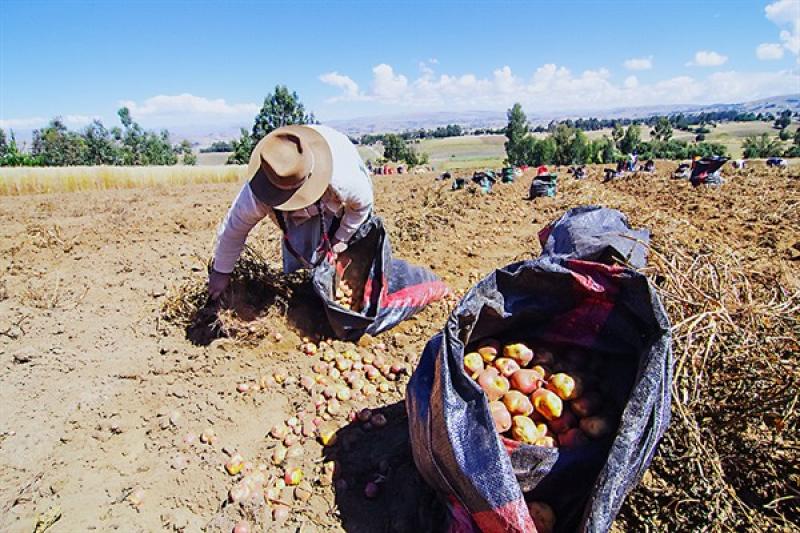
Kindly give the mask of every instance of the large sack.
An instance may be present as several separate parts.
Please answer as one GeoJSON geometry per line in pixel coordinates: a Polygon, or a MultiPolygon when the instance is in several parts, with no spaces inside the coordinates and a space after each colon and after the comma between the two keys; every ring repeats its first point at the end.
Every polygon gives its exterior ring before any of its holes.
{"type": "Polygon", "coordinates": [[[543,250],[541,256],[569,258],[612,264],[615,260],[625,262],[636,268],[643,268],[646,264],[646,246],[651,236],[647,229],[633,229],[622,214],[617,211],[594,206],[584,206],[571,209],[563,216],[540,231],[539,237],[543,250]]]}
{"type": "MultiPolygon", "coordinates": [[[[584,260],[611,259],[608,251],[629,242],[642,249],[617,250],[626,256],[644,258],[645,233],[631,231],[623,215],[609,209],[581,208],[570,211],[540,235],[545,252],[538,259],[516,263],[491,273],[467,293],[450,316],[444,329],[429,341],[406,392],[414,460],[424,478],[456,507],[464,506],[480,531],[536,531],[525,506],[526,499],[550,503],[557,517],[556,532],[608,531],[627,493],[636,485],[650,462],[669,421],[672,366],[670,323],[656,294],[644,276],[623,266],[584,260]],[[600,378],[613,384],[611,399],[622,408],[619,427],[614,435],[570,450],[524,445],[497,436],[484,393],[463,370],[464,347],[489,336],[507,342],[529,337],[550,345],[585,349],[604,359],[600,378]]],[[[453,528],[463,531],[463,520],[455,520],[453,528]]]]}
{"type": "Polygon", "coordinates": [[[430,270],[393,257],[390,242],[380,217],[372,217],[355,232],[348,245],[348,249],[341,259],[350,262],[347,275],[352,284],[357,282],[356,293],[360,302],[358,311],[348,309],[338,304],[333,297],[337,265],[341,268],[341,263],[333,264],[325,260],[313,270],[312,281],[315,292],[322,300],[327,317],[335,335],[342,340],[356,340],[364,334],[375,335],[392,327],[449,293],[447,286],[430,270]]]}

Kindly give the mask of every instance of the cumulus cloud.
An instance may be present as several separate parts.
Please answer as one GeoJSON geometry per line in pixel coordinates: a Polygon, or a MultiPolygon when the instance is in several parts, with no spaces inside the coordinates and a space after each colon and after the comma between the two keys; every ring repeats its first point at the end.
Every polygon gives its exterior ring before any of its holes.
{"type": "Polygon", "coordinates": [[[627,77],[626,78],[623,83],[624,88],[629,89],[635,89],[639,84],[638,79],[636,76],[632,75],[627,77]]]}
{"type": "Polygon", "coordinates": [[[776,72],[716,72],[706,77],[680,76],[644,84],[634,75],[617,81],[606,68],[592,69],[577,73],[557,64],[543,64],[528,75],[513,71],[509,66],[502,66],[483,76],[472,73],[452,74],[439,74],[426,70],[415,79],[410,79],[387,64],[381,64],[372,69],[372,82],[369,90],[361,91],[344,82],[337,82],[341,92],[337,99],[367,101],[410,108],[485,109],[501,109],[519,101],[530,111],[607,109],[617,107],[722,102],[735,102],[797,91],[798,71],[784,70],[776,72]]]}
{"type": "Polygon", "coordinates": [[[343,93],[342,97],[351,100],[356,99],[360,96],[359,85],[348,76],[342,75],[335,71],[327,73],[322,74],[319,78],[323,83],[342,89],[343,93]]]}
{"type": "Polygon", "coordinates": [[[779,0],[765,6],[765,14],[768,19],[782,29],[779,34],[780,44],[787,50],[796,55],[800,54],[800,0],[779,0]]]}
{"type": "Polygon", "coordinates": [[[237,118],[238,117],[249,117],[258,111],[259,105],[252,103],[230,104],[223,99],[211,99],[186,93],[176,95],[158,95],[149,98],[140,103],[130,100],[123,100],[118,103],[128,108],[134,117],[160,116],[159,117],[179,115],[183,117],[196,116],[237,118]]]}
{"type": "Polygon", "coordinates": [[[727,61],[728,57],[713,51],[702,50],[696,52],[693,60],[687,63],[687,66],[711,67],[723,65],[727,61]]]}
{"type": "Polygon", "coordinates": [[[623,65],[626,69],[635,71],[646,70],[652,69],[652,55],[647,57],[635,58],[631,58],[624,61],[623,65]]]}
{"type": "Polygon", "coordinates": [[[374,77],[372,89],[374,94],[380,98],[395,98],[404,94],[408,85],[408,81],[406,77],[402,75],[396,75],[390,65],[384,64],[379,64],[372,69],[374,77]]]}
{"type": "Polygon", "coordinates": [[[782,45],[778,43],[761,43],[756,49],[756,55],[759,60],[777,60],[782,58],[784,54],[784,49],[782,45]]]}

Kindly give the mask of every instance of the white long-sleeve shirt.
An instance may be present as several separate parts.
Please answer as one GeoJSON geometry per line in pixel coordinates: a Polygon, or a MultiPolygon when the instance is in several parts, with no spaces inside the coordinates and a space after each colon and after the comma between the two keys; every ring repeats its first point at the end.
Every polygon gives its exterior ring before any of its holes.
{"type": "MultiPolygon", "coordinates": [[[[318,125],[310,125],[325,138],[331,150],[333,171],[330,184],[321,200],[322,209],[328,214],[341,217],[340,225],[334,237],[337,241],[348,242],[354,233],[368,217],[374,202],[371,178],[360,157],[357,150],[347,136],[329,127],[318,125]]],[[[218,229],[216,250],[214,256],[214,270],[223,273],[230,273],[239,257],[244,246],[248,234],[257,223],[267,216],[275,221],[272,209],[257,199],[247,182],[243,186],[218,229]]],[[[307,208],[284,213],[297,225],[317,214],[316,204],[307,208]]]]}

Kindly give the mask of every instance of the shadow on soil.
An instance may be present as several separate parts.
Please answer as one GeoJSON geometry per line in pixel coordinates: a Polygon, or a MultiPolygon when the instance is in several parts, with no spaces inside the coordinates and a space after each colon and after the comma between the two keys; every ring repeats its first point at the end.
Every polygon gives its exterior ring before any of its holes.
{"type": "Polygon", "coordinates": [[[342,527],[350,533],[373,532],[438,532],[446,530],[446,507],[437,497],[435,492],[422,480],[413,461],[409,437],[408,422],[404,402],[397,403],[373,410],[373,413],[383,413],[388,423],[380,429],[356,421],[338,431],[335,444],[325,449],[326,460],[337,460],[336,483],[336,503],[341,515],[342,527]],[[378,481],[379,490],[377,496],[371,499],[366,498],[364,492],[366,483],[378,481]]]}

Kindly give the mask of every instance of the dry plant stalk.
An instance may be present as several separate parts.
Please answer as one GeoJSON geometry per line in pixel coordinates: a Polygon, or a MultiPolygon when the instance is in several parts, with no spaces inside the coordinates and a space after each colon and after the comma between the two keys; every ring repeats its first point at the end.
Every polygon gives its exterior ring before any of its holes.
{"type": "Polygon", "coordinates": [[[219,303],[209,301],[205,277],[193,280],[181,286],[171,288],[163,306],[161,315],[166,321],[179,326],[188,326],[199,319],[210,320],[210,326],[221,336],[248,343],[257,343],[271,333],[275,318],[286,316],[289,304],[297,287],[305,281],[305,273],[283,274],[282,270],[273,266],[254,248],[246,246],[232,274],[230,289],[222,296],[219,303]]]}

